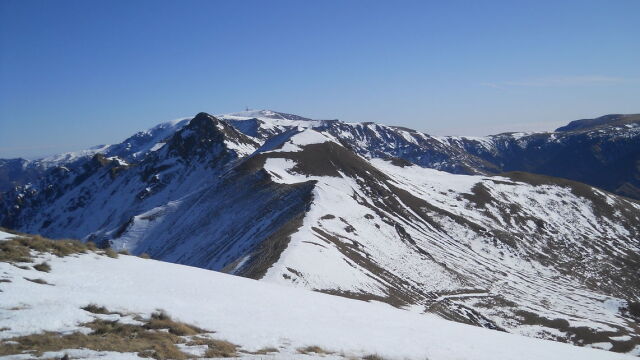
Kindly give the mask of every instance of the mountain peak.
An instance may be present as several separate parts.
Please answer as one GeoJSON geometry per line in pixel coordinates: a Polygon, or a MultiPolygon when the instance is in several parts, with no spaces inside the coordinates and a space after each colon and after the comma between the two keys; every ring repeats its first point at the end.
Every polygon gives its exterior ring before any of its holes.
{"type": "Polygon", "coordinates": [[[285,120],[308,121],[312,121],[312,119],[293,114],[286,113],[265,109],[260,110],[249,110],[221,115],[220,116],[224,118],[228,117],[229,118],[263,118],[275,120],[285,120]]]}
{"type": "Polygon", "coordinates": [[[257,148],[257,144],[247,136],[238,131],[230,125],[214,116],[204,112],[200,112],[183,128],[175,134],[169,144],[169,148],[176,151],[183,157],[187,157],[191,154],[196,153],[202,156],[211,152],[213,148],[222,145],[228,149],[232,150],[242,156],[252,152],[257,148]]]}
{"type": "Polygon", "coordinates": [[[205,126],[219,121],[216,117],[209,114],[205,112],[200,112],[191,120],[188,126],[193,127],[199,127],[204,125],[205,126]]]}

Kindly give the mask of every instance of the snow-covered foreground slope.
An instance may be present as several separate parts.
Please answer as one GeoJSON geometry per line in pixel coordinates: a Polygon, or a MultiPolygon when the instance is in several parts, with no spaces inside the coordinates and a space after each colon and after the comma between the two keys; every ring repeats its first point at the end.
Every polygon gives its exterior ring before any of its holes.
{"type": "MultiPolygon", "coordinates": [[[[246,358],[335,358],[360,357],[366,354],[377,354],[388,359],[473,360],[606,359],[622,359],[626,357],[619,354],[508,334],[461,324],[397,309],[382,303],[370,303],[281,286],[191,267],[121,255],[117,259],[90,253],[60,257],[41,253],[34,262],[45,261],[52,267],[49,273],[19,267],[0,261],[0,290],[0,338],[4,340],[18,336],[48,331],[67,333],[83,329],[81,325],[99,316],[81,309],[90,303],[123,313],[146,316],[161,308],[175,318],[214,332],[215,337],[235,343],[247,352],[271,346],[279,350],[276,354],[255,356],[244,354],[246,358]],[[318,346],[334,354],[329,356],[297,354],[297,349],[307,346],[318,346]],[[40,284],[24,279],[38,277],[49,284],[40,284]]],[[[69,353],[75,356],[97,356],[101,353],[85,351],[62,351],[48,355],[69,353]]],[[[102,358],[139,358],[134,354],[119,356],[107,352],[102,358]]],[[[103,318],[120,319],[117,315],[102,315],[103,318]]],[[[7,358],[23,359],[32,357],[21,355],[7,358]]]]}

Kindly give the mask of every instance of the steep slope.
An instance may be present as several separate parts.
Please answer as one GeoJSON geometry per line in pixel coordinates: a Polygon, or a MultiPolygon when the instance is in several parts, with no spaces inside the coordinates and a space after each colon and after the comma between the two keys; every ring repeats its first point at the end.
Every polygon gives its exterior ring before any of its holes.
{"type": "MultiPolygon", "coordinates": [[[[173,349],[172,358],[205,358],[209,351],[223,344],[242,359],[360,359],[373,354],[386,359],[476,360],[547,359],[632,359],[619,354],[497,332],[395,309],[385,304],[363,302],[231,276],[201,269],[122,255],[115,259],[78,248],[78,252],[59,257],[47,252],[31,251],[31,262],[8,263],[4,258],[0,262],[2,301],[0,309],[0,354],[17,354],[1,357],[5,359],[27,359],[60,358],[66,354],[75,359],[138,359],[142,357],[164,358],[158,354],[173,349]],[[37,271],[33,266],[41,262],[49,263],[49,272],[37,271]],[[157,341],[144,348],[144,336],[157,341]],[[125,343],[101,340],[125,338],[125,343]],[[153,317],[162,308],[165,315],[153,317]],[[43,350],[42,358],[33,352],[43,350]],[[170,339],[163,343],[159,346],[159,339],[170,339]]],[[[42,250],[49,245],[37,240],[42,250]]]]}
{"type": "MultiPolygon", "coordinates": [[[[261,163],[274,180],[291,184],[316,180],[313,202],[300,229],[291,236],[291,243],[263,279],[361,299],[374,299],[400,306],[415,306],[422,311],[434,312],[449,318],[484,326],[582,344],[599,343],[618,351],[630,351],[638,341],[637,325],[624,308],[639,299],[638,268],[640,206],[581,184],[520,173],[490,178],[449,174],[415,166],[400,167],[381,160],[369,162],[311,129],[290,138],[281,149],[254,156],[252,163],[261,163]],[[627,342],[609,338],[630,336],[627,342]]],[[[235,272],[242,274],[242,266],[235,272]]]]}
{"type": "Polygon", "coordinates": [[[34,232],[42,232],[53,237],[70,237],[81,238],[98,229],[125,223],[133,216],[150,210],[216,181],[211,175],[221,173],[240,157],[255,150],[257,144],[230,126],[206,114],[200,114],[158,146],[152,147],[138,163],[129,163],[118,156],[108,157],[100,153],[71,167],[67,165],[53,167],[38,183],[27,188],[18,188],[3,195],[2,202],[5,206],[2,217],[2,226],[34,232]]]}

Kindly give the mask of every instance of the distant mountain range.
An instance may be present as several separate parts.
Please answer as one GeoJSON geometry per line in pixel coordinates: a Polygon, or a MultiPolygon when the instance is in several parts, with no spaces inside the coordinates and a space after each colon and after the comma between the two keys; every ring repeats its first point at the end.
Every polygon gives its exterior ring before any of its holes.
{"type": "MultiPolygon", "coordinates": [[[[299,116],[266,110],[259,110],[217,116],[244,134],[259,142],[297,127],[312,128],[332,137],[345,146],[368,158],[398,157],[417,165],[458,174],[482,174],[493,175],[511,171],[523,171],[564,178],[581,182],[624,196],[640,200],[640,114],[630,115],[608,115],[593,119],[577,120],[552,132],[528,133],[506,133],[484,137],[449,137],[432,136],[406,128],[369,123],[347,123],[336,120],[313,120],[299,116]]],[[[98,153],[108,154],[132,161],[142,156],[154,146],[187,123],[188,119],[164,123],[146,131],[137,133],[120,144],[102,146],[79,152],[66,153],[33,161],[22,159],[0,159],[0,191],[6,191],[18,186],[36,182],[49,168],[71,163],[75,160],[98,153]]]]}
{"type": "Polygon", "coordinates": [[[633,199],[640,197],[640,115],[610,115],[596,119],[575,121],[551,133],[513,133],[482,137],[436,137],[405,128],[369,123],[347,123],[336,120],[313,120],[295,115],[264,110],[213,116],[202,112],[193,118],[161,124],[117,144],[31,161],[18,159],[0,161],[0,226],[55,238],[71,237],[160,259],[357,299],[381,301],[399,307],[489,328],[622,352],[633,352],[640,348],[640,203],[633,199]]]}

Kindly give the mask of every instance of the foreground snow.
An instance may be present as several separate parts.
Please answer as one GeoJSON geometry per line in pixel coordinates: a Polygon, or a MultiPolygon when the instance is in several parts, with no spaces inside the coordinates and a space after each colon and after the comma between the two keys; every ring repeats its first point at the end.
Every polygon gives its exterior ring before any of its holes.
{"type": "MultiPolygon", "coordinates": [[[[94,315],[80,309],[90,303],[105,306],[111,310],[146,315],[161,307],[175,318],[215,332],[217,337],[241,345],[245,351],[266,347],[277,347],[280,351],[275,358],[309,357],[297,354],[295,350],[303,346],[316,345],[336,353],[323,359],[336,358],[340,354],[347,356],[359,356],[376,353],[386,358],[403,359],[485,359],[489,360],[512,359],[623,359],[628,357],[619,354],[508,334],[465,325],[397,309],[381,303],[369,303],[261,282],[196,268],[127,256],[115,259],[92,253],[62,258],[42,256],[53,267],[50,273],[25,270],[4,262],[0,263],[0,277],[11,282],[0,282],[0,328],[10,328],[0,333],[2,339],[45,331],[65,332],[79,330],[79,324],[93,320],[94,315]],[[25,280],[25,278],[43,278],[50,285],[38,284],[25,280]]],[[[73,351],[74,356],[98,356],[95,352],[73,351]]],[[[102,354],[109,358],[116,358],[115,354],[102,354]]]]}

